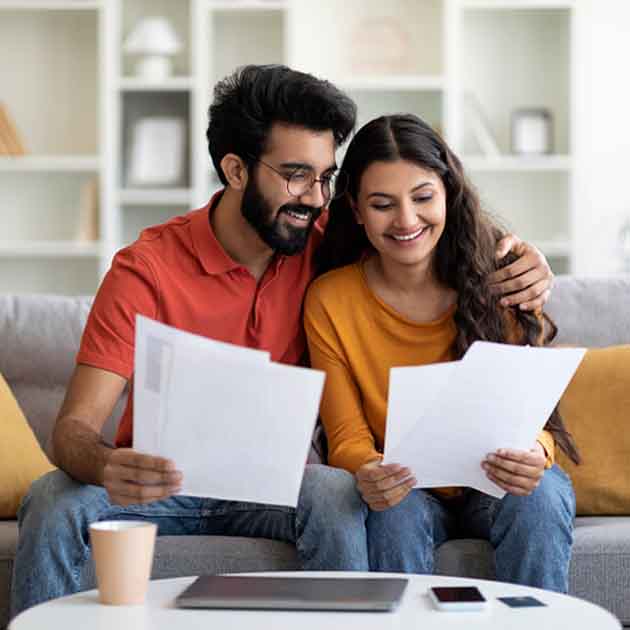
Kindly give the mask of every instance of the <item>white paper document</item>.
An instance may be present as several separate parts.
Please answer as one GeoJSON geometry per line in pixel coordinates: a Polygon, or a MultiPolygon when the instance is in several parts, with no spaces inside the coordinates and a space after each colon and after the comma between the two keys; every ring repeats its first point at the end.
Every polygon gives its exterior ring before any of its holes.
{"type": "Polygon", "coordinates": [[[172,459],[184,475],[181,494],[229,500],[296,506],[312,433],[316,422],[325,377],[324,372],[272,363],[268,353],[217,341],[184,332],[141,316],[137,316],[135,358],[133,448],[141,452],[172,459]]]}
{"type": "Polygon", "coordinates": [[[409,466],[418,481],[418,487],[468,486],[500,498],[506,493],[487,478],[480,464],[487,455],[499,448],[530,450],[585,354],[584,348],[542,348],[483,342],[474,342],[461,361],[413,367],[391,368],[390,373],[388,411],[386,426],[384,462],[409,466]]]}

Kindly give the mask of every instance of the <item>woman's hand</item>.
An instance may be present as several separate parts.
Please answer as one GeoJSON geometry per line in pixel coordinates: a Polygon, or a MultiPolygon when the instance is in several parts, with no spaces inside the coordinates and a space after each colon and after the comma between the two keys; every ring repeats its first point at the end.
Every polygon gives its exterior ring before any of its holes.
{"type": "Polygon", "coordinates": [[[548,299],[553,281],[553,274],[546,258],[538,248],[522,241],[516,235],[510,234],[500,240],[497,246],[496,256],[499,260],[505,257],[510,251],[517,256],[517,260],[490,275],[489,279],[493,292],[497,295],[503,296],[500,303],[504,306],[518,305],[521,310],[535,310],[542,307],[548,299]]]}
{"type": "Polygon", "coordinates": [[[489,454],[482,464],[488,478],[508,493],[519,496],[526,496],[532,493],[539,484],[544,474],[546,459],[546,455],[544,449],[540,443],[536,442],[535,447],[529,451],[523,451],[507,449],[499,449],[495,453],[489,454]]]}
{"type": "Polygon", "coordinates": [[[355,475],[358,489],[363,499],[373,511],[383,511],[395,506],[403,500],[417,483],[410,470],[398,464],[381,464],[379,460],[374,460],[365,464],[359,468],[355,475]]]}

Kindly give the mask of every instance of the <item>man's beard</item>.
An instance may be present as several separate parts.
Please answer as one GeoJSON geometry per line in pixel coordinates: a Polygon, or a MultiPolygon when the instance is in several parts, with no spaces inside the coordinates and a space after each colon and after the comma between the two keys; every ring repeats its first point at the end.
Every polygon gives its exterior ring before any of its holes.
{"type": "Polygon", "coordinates": [[[322,208],[317,208],[300,204],[286,204],[281,206],[273,219],[274,211],[261,193],[252,178],[248,183],[243,195],[241,210],[243,216],[254,229],[262,241],[280,255],[293,255],[303,251],[307,243],[313,225],[322,212],[322,208]],[[288,210],[301,214],[311,215],[308,224],[303,227],[298,227],[282,221],[282,215],[288,210]]]}

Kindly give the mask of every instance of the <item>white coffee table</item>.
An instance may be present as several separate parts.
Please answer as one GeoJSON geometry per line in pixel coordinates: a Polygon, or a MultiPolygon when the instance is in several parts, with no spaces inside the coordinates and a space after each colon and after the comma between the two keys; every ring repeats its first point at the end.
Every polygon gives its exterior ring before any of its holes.
{"type": "MultiPolygon", "coordinates": [[[[80,628],[95,630],[209,630],[249,630],[331,630],[337,628],[348,630],[462,629],[557,630],[564,627],[573,630],[609,630],[622,628],[619,622],[610,612],[583,600],[542,590],[490,581],[436,576],[408,575],[410,581],[400,607],[392,613],[312,612],[212,610],[178,610],[173,605],[175,597],[195,579],[190,577],[152,581],[145,606],[114,607],[99,604],[96,590],[53,600],[29,609],[14,619],[8,630],[66,630],[80,628]],[[439,612],[433,608],[426,594],[428,586],[476,585],[490,602],[489,610],[481,612],[439,612]],[[531,595],[546,603],[546,607],[512,609],[495,599],[499,596],[514,596],[531,595]]],[[[357,577],[358,573],[317,573],[312,575],[336,577],[357,577]]],[[[304,572],[284,572],[264,575],[304,577],[304,572]]],[[[365,573],[366,580],[377,575],[365,573]]],[[[396,574],[378,574],[396,577],[401,577],[396,574]]]]}

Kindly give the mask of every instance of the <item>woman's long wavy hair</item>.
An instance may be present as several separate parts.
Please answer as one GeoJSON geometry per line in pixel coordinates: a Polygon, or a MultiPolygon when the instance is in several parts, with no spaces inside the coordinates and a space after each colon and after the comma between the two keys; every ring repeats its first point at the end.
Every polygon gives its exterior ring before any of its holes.
{"type": "MultiPolygon", "coordinates": [[[[452,349],[454,359],[460,359],[474,341],[514,342],[514,328],[523,331],[518,343],[531,346],[547,344],[556,336],[557,329],[553,322],[544,314],[544,325],[535,314],[512,307],[508,315],[488,286],[488,276],[500,266],[495,259],[496,244],[503,233],[482,209],[476,192],[466,178],[460,161],[443,140],[432,128],[415,115],[401,114],[380,117],[363,126],[351,141],[340,169],[349,180],[346,194],[330,203],[328,225],[316,258],[318,274],[356,262],[365,254],[374,251],[362,226],[356,222],[350,201],[356,202],[363,172],[374,162],[408,161],[437,174],[442,180],[446,194],[446,214],[445,227],[436,247],[433,262],[433,271],[438,282],[455,290],[458,297],[455,318],[457,333],[452,349]]],[[[580,462],[579,453],[556,408],[544,427],[552,433],[557,444],[575,464],[580,462]]],[[[511,254],[502,261],[503,265],[513,261],[515,257],[511,254]]]]}

